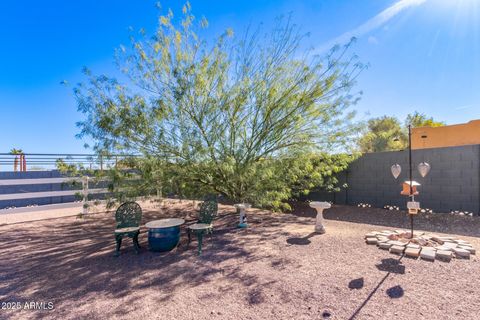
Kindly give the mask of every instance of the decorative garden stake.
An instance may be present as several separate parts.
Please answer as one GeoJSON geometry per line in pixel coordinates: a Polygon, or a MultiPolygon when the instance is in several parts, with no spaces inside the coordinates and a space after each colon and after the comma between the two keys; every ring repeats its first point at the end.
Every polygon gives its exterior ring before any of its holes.
{"type": "Polygon", "coordinates": [[[248,209],[252,206],[250,204],[246,203],[239,203],[241,204],[236,204],[234,205],[237,210],[237,212],[239,215],[239,223],[237,227],[242,228],[247,228],[247,226],[246,209],[248,209]]]}
{"type": "MultiPolygon", "coordinates": [[[[408,127],[408,134],[409,168],[409,180],[403,183],[403,189],[401,193],[403,195],[409,195],[410,200],[407,204],[408,213],[410,217],[411,227],[411,239],[414,235],[414,224],[413,216],[419,213],[420,207],[420,203],[415,201],[415,195],[418,195],[418,190],[417,192],[416,187],[421,185],[412,179],[412,158],[411,135],[411,124],[408,127]]],[[[424,177],[429,173],[431,167],[427,162],[423,162],[418,165],[418,170],[421,176],[424,177]]],[[[400,165],[396,164],[391,167],[392,174],[396,180],[400,174],[401,170],[400,165]]]]}
{"type": "Polygon", "coordinates": [[[315,209],[316,209],[317,213],[316,219],[315,232],[322,234],[326,232],[325,228],[323,224],[324,219],[323,216],[323,210],[331,208],[331,204],[327,202],[311,202],[309,206],[315,209]]]}
{"type": "Polygon", "coordinates": [[[84,176],[82,179],[82,186],[83,204],[82,208],[83,207],[82,213],[84,216],[89,213],[88,212],[89,205],[88,202],[88,186],[89,178],[88,176],[84,176]]]}
{"type": "Polygon", "coordinates": [[[397,179],[401,172],[401,167],[398,163],[391,166],[391,168],[392,175],[393,175],[395,179],[397,179]]]}

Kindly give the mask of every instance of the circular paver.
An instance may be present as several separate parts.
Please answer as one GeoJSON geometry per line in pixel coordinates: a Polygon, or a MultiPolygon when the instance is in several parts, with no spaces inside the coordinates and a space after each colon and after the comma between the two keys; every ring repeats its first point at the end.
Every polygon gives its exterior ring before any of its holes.
{"type": "Polygon", "coordinates": [[[404,254],[409,257],[414,258],[420,257],[426,260],[440,259],[449,262],[452,257],[461,258],[469,258],[471,254],[475,254],[475,250],[468,241],[462,240],[452,236],[440,236],[432,234],[420,233],[414,233],[413,239],[410,232],[401,230],[384,230],[370,232],[365,235],[365,240],[367,244],[375,244],[381,249],[388,250],[392,253],[399,254],[404,254]]]}

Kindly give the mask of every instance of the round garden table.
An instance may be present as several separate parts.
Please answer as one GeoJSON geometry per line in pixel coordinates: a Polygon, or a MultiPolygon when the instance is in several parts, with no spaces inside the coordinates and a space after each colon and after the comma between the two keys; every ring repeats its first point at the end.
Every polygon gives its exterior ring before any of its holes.
{"type": "Polygon", "coordinates": [[[173,218],[166,218],[168,219],[163,219],[151,221],[145,225],[148,230],[148,239],[149,247],[151,251],[157,251],[162,252],[169,251],[176,247],[179,241],[180,237],[180,226],[185,223],[185,219],[173,218]]]}

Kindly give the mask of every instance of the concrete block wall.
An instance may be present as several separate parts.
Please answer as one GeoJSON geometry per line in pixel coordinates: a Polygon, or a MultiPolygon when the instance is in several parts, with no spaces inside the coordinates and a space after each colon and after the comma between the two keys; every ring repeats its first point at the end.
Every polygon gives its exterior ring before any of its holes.
{"type": "MultiPolygon", "coordinates": [[[[416,198],[423,208],[430,208],[437,212],[448,212],[452,210],[464,210],[479,214],[480,210],[480,145],[471,145],[467,146],[412,150],[413,179],[422,185],[418,188],[420,194],[416,198]],[[431,164],[431,171],[424,179],[419,175],[417,167],[422,160],[431,164]]],[[[350,165],[348,171],[342,174],[338,179],[347,181],[348,188],[332,195],[321,192],[312,193],[311,198],[317,200],[324,199],[338,203],[355,205],[361,202],[370,204],[375,207],[382,207],[387,204],[405,208],[407,197],[400,195],[403,182],[408,180],[408,151],[400,151],[365,154],[350,165]],[[402,168],[401,174],[396,181],[393,177],[389,168],[396,163],[400,164],[402,168]]]]}
{"type": "MultiPolygon", "coordinates": [[[[51,182],[46,184],[22,185],[14,185],[0,186],[0,194],[10,194],[28,192],[40,192],[53,191],[72,190],[72,187],[66,184],[58,183],[52,184],[51,182]]],[[[50,197],[26,199],[4,200],[0,200],[0,209],[11,206],[20,207],[24,207],[30,205],[45,205],[59,203],[72,202],[79,199],[74,196],[57,196],[55,197],[50,197]]],[[[55,169],[50,171],[5,172],[0,172],[0,180],[7,179],[29,179],[52,178],[57,178],[62,177],[61,173],[55,169]]]]}

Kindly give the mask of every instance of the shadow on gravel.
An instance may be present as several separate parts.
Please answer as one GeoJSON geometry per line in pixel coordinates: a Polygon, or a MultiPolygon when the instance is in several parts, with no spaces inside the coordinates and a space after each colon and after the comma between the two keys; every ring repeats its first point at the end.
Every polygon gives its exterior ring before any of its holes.
{"type": "MultiPolygon", "coordinates": [[[[351,320],[355,319],[360,312],[367,304],[382,285],[386,280],[392,273],[397,274],[405,274],[405,267],[401,263],[403,255],[398,259],[389,258],[387,259],[382,259],[380,264],[377,264],[376,267],[381,271],[386,271],[387,273],[379,282],[373,290],[369,294],[363,302],[355,311],[349,319],[351,320]]],[[[399,298],[403,296],[404,292],[401,286],[398,285],[393,287],[386,290],[386,294],[391,298],[399,298]]],[[[363,278],[355,279],[349,282],[349,289],[360,289],[358,288],[352,288],[352,283],[359,283],[361,279],[362,286],[363,288],[363,278]]]]}
{"type": "MultiPolygon", "coordinates": [[[[234,228],[237,222],[237,216],[230,210],[219,210],[219,217],[215,222],[214,238],[206,237],[203,254],[199,257],[196,253],[196,242],[187,248],[186,232],[182,229],[181,244],[179,248],[166,253],[148,252],[147,236],[142,233],[140,240],[141,249],[139,255],[135,255],[131,241],[126,241],[121,250],[121,256],[117,258],[113,256],[115,244],[113,233],[115,223],[113,213],[80,219],[66,218],[54,221],[19,224],[7,227],[2,227],[0,247],[0,298],[21,301],[51,301],[56,305],[75,304],[78,309],[86,310],[90,301],[87,297],[95,296],[98,300],[123,299],[122,307],[104,311],[108,317],[125,316],[131,312],[129,306],[142,303],[140,293],[144,290],[155,290],[157,301],[170,301],[177,292],[209,283],[221,277],[227,278],[231,288],[245,287],[248,291],[247,301],[251,304],[261,304],[264,300],[262,289],[266,284],[254,274],[245,271],[241,266],[266,257],[251,249],[251,243],[260,246],[282,233],[275,228],[262,228],[255,232],[255,223],[247,230],[234,228]]],[[[153,219],[164,217],[177,217],[192,220],[197,212],[193,210],[172,208],[161,211],[144,211],[142,224],[153,219]]],[[[68,317],[71,311],[64,308],[57,308],[55,317],[68,317]]],[[[40,312],[31,317],[42,319],[46,315],[40,312]]],[[[77,318],[88,318],[89,314],[78,313],[77,318]]]]}
{"type": "Polygon", "coordinates": [[[359,289],[363,288],[364,284],[364,279],[362,276],[361,278],[355,279],[350,281],[348,286],[350,290],[351,289],[359,289]]]}
{"type": "Polygon", "coordinates": [[[403,257],[403,256],[399,259],[389,258],[381,260],[381,263],[376,265],[377,269],[381,271],[385,271],[389,273],[401,274],[405,274],[405,267],[400,261],[403,257]]]}
{"type": "Polygon", "coordinates": [[[314,232],[313,232],[308,235],[304,237],[295,237],[289,238],[285,241],[289,244],[292,245],[308,245],[312,242],[309,239],[318,234],[314,232]]]}
{"type": "Polygon", "coordinates": [[[400,285],[396,285],[398,286],[395,286],[386,290],[387,295],[391,298],[400,298],[404,295],[404,291],[402,287],[400,285]]]}

